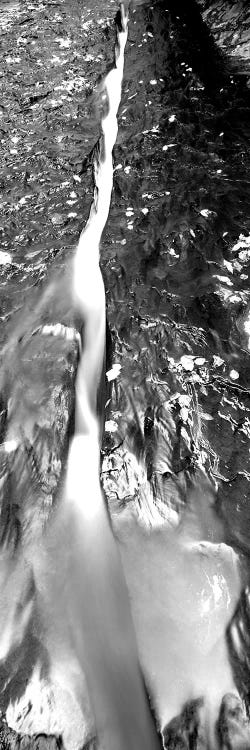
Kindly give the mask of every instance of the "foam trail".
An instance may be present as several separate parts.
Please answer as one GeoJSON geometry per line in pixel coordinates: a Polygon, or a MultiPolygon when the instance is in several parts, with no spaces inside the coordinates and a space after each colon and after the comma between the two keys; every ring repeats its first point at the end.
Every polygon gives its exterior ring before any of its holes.
{"type": "MultiPolygon", "coordinates": [[[[95,162],[95,197],[87,224],[80,237],[75,257],[73,271],[73,297],[76,310],[84,323],[83,346],[76,381],[75,433],[70,445],[64,491],[59,520],[58,516],[50,533],[44,565],[52,571],[46,588],[47,610],[53,609],[53,622],[50,632],[47,626],[47,645],[55,675],[61,668],[63,658],[65,663],[65,640],[61,622],[62,610],[68,626],[67,634],[82,670],[86,675],[95,717],[97,732],[102,750],[155,750],[159,745],[147,701],[138,662],[136,641],[126,586],[119,555],[110,524],[100,484],[100,429],[97,417],[97,392],[101,381],[105,351],[105,292],[99,264],[99,244],[109,211],[113,180],[112,150],[117,136],[117,113],[120,100],[125,48],[127,37],[127,19],[121,5],[121,30],[117,32],[117,41],[115,51],[116,66],[105,79],[105,92],[109,105],[108,113],[102,118],[99,157],[95,162]],[[55,542],[60,527],[67,555],[65,583],[60,582],[60,552],[57,547],[57,562],[55,558],[55,542]],[[61,631],[62,647],[57,633],[61,631]]],[[[39,562],[36,570],[38,587],[40,581],[41,601],[43,596],[41,584],[43,563],[39,562]]]]}

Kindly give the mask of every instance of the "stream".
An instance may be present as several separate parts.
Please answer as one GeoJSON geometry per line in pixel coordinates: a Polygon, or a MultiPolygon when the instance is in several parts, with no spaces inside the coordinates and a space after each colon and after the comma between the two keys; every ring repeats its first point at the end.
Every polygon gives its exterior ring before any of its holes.
{"type": "MultiPolygon", "coordinates": [[[[107,349],[109,393],[100,407],[105,414],[101,458],[101,480],[119,552],[111,552],[106,575],[112,581],[111,561],[120,555],[127,584],[141,668],[156,725],[166,748],[250,747],[249,712],[249,475],[250,396],[249,389],[250,316],[249,270],[250,258],[249,203],[249,91],[244,76],[234,71],[214,43],[195,3],[154,1],[130,4],[117,138],[113,150],[113,187],[109,215],[100,225],[100,263],[105,286],[109,336],[112,340],[112,357],[107,349]],[[237,713],[240,728],[232,727],[237,713]],[[238,730],[243,744],[235,744],[238,730]]],[[[98,564],[106,557],[104,537],[99,539],[93,570],[82,574],[82,590],[90,605],[85,634],[92,646],[93,682],[89,656],[80,657],[74,645],[85,619],[80,597],[73,628],[68,624],[67,601],[73,602],[73,591],[56,589],[58,579],[68,581],[70,571],[65,550],[70,549],[69,532],[48,531],[60,507],[61,489],[74,419],[74,383],[79,360],[79,325],[72,308],[72,265],[77,241],[90,213],[98,171],[92,176],[106,114],[105,84],[114,60],[114,2],[85,7],[80,0],[43,2],[6,3],[0,14],[5,72],[1,77],[1,209],[1,447],[1,651],[0,686],[2,715],[17,735],[62,735],[66,750],[77,750],[95,737],[98,720],[93,711],[93,693],[106,677],[98,675],[100,633],[94,619],[111,631],[105,574],[97,602],[88,595],[98,585],[98,564]],[[58,555],[53,583],[53,558],[58,555]]],[[[119,746],[139,747],[135,726],[140,711],[133,694],[134,718],[122,688],[115,697],[118,666],[104,706],[116,705],[118,715],[124,701],[124,726],[131,715],[130,735],[117,733],[119,746]]],[[[95,308],[99,296],[92,292],[91,267],[82,268],[88,309],[95,308]]],[[[113,647],[121,651],[122,621],[112,636],[113,647]]],[[[92,457],[83,464],[87,494],[92,492],[88,477],[92,457]]],[[[148,717],[148,743],[157,742],[148,717]]],[[[99,472],[93,457],[93,484],[99,472]]],[[[119,584],[113,567],[114,592],[119,584]]],[[[110,83],[109,103],[116,91],[110,83]]],[[[106,130],[106,157],[110,139],[106,130]]]]}

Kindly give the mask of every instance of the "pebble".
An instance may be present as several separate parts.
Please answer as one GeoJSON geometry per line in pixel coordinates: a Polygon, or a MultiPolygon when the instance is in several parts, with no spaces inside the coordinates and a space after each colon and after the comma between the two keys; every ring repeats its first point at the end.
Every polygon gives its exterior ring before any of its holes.
{"type": "Polygon", "coordinates": [[[231,379],[233,380],[237,380],[239,377],[239,372],[233,369],[232,369],[229,374],[231,379]]]}
{"type": "Polygon", "coordinates": [[[0,265],[6,265],[11,263],[12,261],[11,255],[8,252],[0,251],[0,265]]]}
{"type": "Polygon", "coordinates": [[[193,371],[194,367],[194,360],[192,356],[187,355],[183,355],[181,358],[181,364],[183,368],[187,371],[193,371]]]}
{"type": "Polygon", "coordinates": [[[55,225],[62,225],[64,223],[65,219],[63,215],[59,214],[54,214],[51,219],[51,222],[55,225]]]}
{"type": "Polygon", "coordinates": [[[120,373],[121,369],[121,365],[118,363],[114,363],[111,369],[108,371],[106,373],[107,378],[108,382],[110,382],[115,379],[117,378],[117,377],[120,373]]]}
{"type": "Polygon", "coordinates": [[[109,420],[105,422],[105,432],[113,433],[114,432],[117,430],[117,425],[115,421],[113,420],[109,420]]]}
{"type": "Polygon", "coordinates": [[[204,365],[206,361],[205,358],[201,357],[197,357],[195,360],[195,364],[200,367],[204,365]]]}

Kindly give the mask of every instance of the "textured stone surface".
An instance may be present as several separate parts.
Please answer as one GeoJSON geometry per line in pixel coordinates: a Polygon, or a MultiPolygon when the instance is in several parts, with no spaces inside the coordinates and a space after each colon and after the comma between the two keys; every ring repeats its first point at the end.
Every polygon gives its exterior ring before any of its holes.
{"type": "MultiPolygon", "coordinates": [[[[204,750],[207,746],[206,728],[204,720],[204,709],[202,699],[188,703],[184,708],[182,714],[174,719],[163,731],[163,745],[166,750],[200,750],[204,750]]],[[[217,725],[217,740],[219,747],[223,750],[248,750],[250,743],[250,730],[243,703],[236,696],[228,694],[224,698],[222,702],[217,725]]]]}
{"type": "Polygon", "coordinates": [[[210,29],[215,40],[221,50],[230,61],[232,70],[240,72],[249,78],[250,72],[250,14],[249,3],[245,0],[234,0],[234,2],[215,0],[198,0],[204,20],[210,29]]]}

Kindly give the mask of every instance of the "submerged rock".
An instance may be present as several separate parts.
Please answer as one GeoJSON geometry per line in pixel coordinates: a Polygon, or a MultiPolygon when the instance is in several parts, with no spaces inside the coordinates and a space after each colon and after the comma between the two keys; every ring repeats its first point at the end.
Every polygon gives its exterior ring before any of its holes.
{"type": "Polygon", "coordinates": [[[167,750],[195,750],[203,750],[207,747],[206,738],[206,733],[204,723],[204,707],[202,698],[194,701],[190,701],[183,709],[181,715],[173,719],[164,729],[162,733],[163,741],[163,747],[167,750]]]}
{"type": "MultiPolygon", "coordinates": [[[[195,701],[190,701],[184,708],[180,716],[173,719],[164,729],[162,733],[163,739],[163,745],[166,750],[205,750],[209,747],[214,746],[209,743],[207,735],[207,729],[204,718],[204,706],[202,698],[195,701]]],[[[215,741],[216,747],[222,750],[248,750],[250,746],[250,729],[243,703],[235,694],[226,694],[222,701],[217,724],[217,737],[215,741]]]]}
{"type": "Polygon", "coordinates": [[[218,721],[218,735],[221,747],[226,750],[247,750],[250,746],[250,728],[249,721],[247,717],[245,707],[242,701],[235,694],[229,694],[224,696],[221,706],[218,721]]]}

